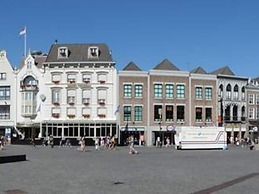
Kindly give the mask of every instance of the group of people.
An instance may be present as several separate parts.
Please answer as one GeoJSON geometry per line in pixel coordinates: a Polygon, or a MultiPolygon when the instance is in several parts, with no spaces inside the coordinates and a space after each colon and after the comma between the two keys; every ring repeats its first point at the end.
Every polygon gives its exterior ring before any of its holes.
{"type": "MultiPolygon", "coordinates": [[[[161,148],[163,144],[160,138],[160,136],[157,136],[156,143],[156,147],[160,147],[161,148]]],[[[165,147],[170,147],[171,145],[170,138],[169,137],[165,137],[165,147]]]]}
{"type": "MultiPolygon", "coordinates": [[[[49,146],[51,148],[55,147],[54,146],[54,139],[53,135],[49,135],[49,136],[43,139],[42,144],[44,146],[49,146]]],[[[34,146],[35,146],[35,142],[33,141],[31,142],[34,142],[34,146]]]]}
{"type": "Polygon", "coordinates": [[[230,143],[233,144],[237,145],[238,147],[240,144],[242,148],[247,147],[251,150],[253,150],[255,146],[255,142],[251,139],[248,137],[239,139],[237,136],[234,141],[234,138],[231,136],[229,139],[230,143]]]}
{"type": "MultiPolygon", "coordinates": [[[[93,138],[94,143],[95,147],[95,150],[99,150],[102,148],[108,149],[111,150],[115,150],[117,145],[117,140],[116,136],[111,136],[113,137],[108,136],[106,137],[99,137],[93,138]]],[[[129,154],[136,154],[138,153],[136,149],[134,147],[134,136],[132,135],[128,137],[129,149],[129,154]]],[[[83,152],[86,150],[86,138],[87,137],[83,136],[78,139],[78,146],[77,150],[83,152]]],[[[49,135],[49,136],[43,139],[42,145],[44,146],[48,146],[52,148],[54,147],[54,139],[53,135],[49,135]]],[[[59,147],[72,147],[71,143],[69,139],[64,140],[66,139],[61,138],[59,145],[59,147]]],[[[32,138],[31,143],[35,148],[35,139],[33,138],[32,138]]]]}

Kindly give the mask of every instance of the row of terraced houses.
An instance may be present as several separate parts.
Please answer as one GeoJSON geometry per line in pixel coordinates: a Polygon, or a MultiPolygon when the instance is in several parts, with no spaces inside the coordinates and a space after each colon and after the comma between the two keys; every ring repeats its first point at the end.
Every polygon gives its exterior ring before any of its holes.
{"type": "Polygon", "coordinates": [[[53,44],[47,54],[39,52],[29,52],[27,56],[21,59],[21,63],[16,70],[8,60],[6,51],[0,51],[0,135],[25,139],[46,137],[51,134],[56,139],[76,139],[82,136],[86,137],[88,144],[93,143],[92,139],[96,137],[117,136],[119,144],[124,145],[128,136],[133,134],[137,143],[149,146],[154,145],[157,136],[170,137],[173,143],[173,130],[181,126],[196,126],[200,127],[215,126],[224,127],[230,137],[243,137],[249,135],[249,131],[257,128],[259,117],[259,78],[252,78],[237,76],[226,66],[211,72],[206,72],[201,66],[191,71],[183,71],[166,59],[159,63],[152,69],[145,71],[133,62],[125,65],[124,69],[116,70],[116,64],[107,45],[103,44],[53,44]]]}

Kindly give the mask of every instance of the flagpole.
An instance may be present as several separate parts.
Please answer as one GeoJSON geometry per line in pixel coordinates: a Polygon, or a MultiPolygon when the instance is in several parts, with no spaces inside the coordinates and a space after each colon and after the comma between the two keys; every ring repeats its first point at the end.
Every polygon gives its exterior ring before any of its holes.
{"type": "Polygon", "coordinates": [[[24,42],[24,57],[26,57],[26,51],[27,53],[26,48],[26,43],[27,39],[26,41],[27,37],[27,30],[25,26],[24,42]]]}

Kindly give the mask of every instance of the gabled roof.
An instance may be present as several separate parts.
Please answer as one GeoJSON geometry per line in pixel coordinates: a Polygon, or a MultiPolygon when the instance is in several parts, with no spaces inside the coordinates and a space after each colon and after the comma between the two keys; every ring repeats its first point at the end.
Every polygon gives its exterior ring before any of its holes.
{"type": "Polygon", "coordinates": [[[126,67],[124,67],[123,71],[142,71],[134,62],[130,62],[126,67]]]}
{"type": "Polygon", "coordinates": [[[224,66],[226,67],[223,67],[212,72],[210,73],[216,75],[222,74],[220,75],[228,75],[235,76],[235,75],[230,69],[228,66],[224,66]]]}
{"type": "Polygon", "coordinates": [[[153,69],[158,70],[167,70],[176,71],[180,71],[176,66],[169,61],[169,60],[166,59],[164,60],[153,69]]]}
{"type": "Polygon", "coordinates": [[[105,44],[98,43],[96,44],[53,44],[51,47],[47,57],[46,62],[88,62],[90,61],[111,62],[113,61],[112,58],[110,51],[107,45],[105,44]],[[98,47],[99,51],[99,56],[95,58],[90,58],[88,57],[88,53],[89,47],[98,47]],[[64,47],[68,48],[68,50],[69,54],[67,58],[58,58],[58,51],[59,47],[64,47]]]}
{"type": "Polygon", "coordinates": [[[192,73],[199,74],[207,74],[207,73],[202,67],[198,67],[194,69],[190,72],[192,73]]]}
{"type": "MultiPolygon", "coordinates": [[[[32,55],[32,57],[33,57],[35,61],[35,65],[39,68],[41,68],[43,63],[46,61],[47,55],[45,54],[41,55],[32,55]]],[[[19,67],[19,69],[22,69],[25,64],[24,63],[27,57],[25,58],[26,57],[22,57],[19,67]]]]}

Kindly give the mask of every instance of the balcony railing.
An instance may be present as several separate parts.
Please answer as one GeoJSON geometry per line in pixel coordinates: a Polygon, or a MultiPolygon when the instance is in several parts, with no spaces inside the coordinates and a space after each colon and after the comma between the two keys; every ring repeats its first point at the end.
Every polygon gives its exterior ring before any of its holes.
{"type": "Polygon", "coordinates": [[[246,121],[246,117],[242,117],[234,116],[230,117],[232,116],[224,116],[224,122],[245,122],[246,121]]]}
{"type": "Polygon", "coordinates": [[[107,117],[106,116],[105,114],[98,114],[98,117],[103,118],[107,117]]]}
{"type": "Polygon", "coordinates": [[[76,117],[75,116],[74,114],[73,114],[68,114],[67,117],[71,119],[76,117]]]}
{"type": "Polygon", "coordinates": [[[52,117],[57,118],[61,117],[60,116],[60,114],[58,113],[52,113],[52,117]]]}
{"type": "Polygon", "coordinates": [[[58,80],[53,80],[52,82],[55,84],[59,84],[61,82],[58,80]]]}
{"type": "Polygon", "coordinates": [[[105,99],[98,99],[99,106],[100,105],[105,105],[105,99]]]}
{"type": "Polygon", "coordinates": [[[85,118],[90,118],[90,114],[83,114],[82,116],[85,118]]]}
{"type": "Polygon", "coordinates": [[[20,88],[23,90],[38,90],[38,85],[34,85],[28,84],[30,85],[26,84],[28,85],[22,84],[24,85],[20,85],[20,88]]]}
{"type": "Polygon", "coordinates": [[[61,104],[57,101],[56,101],[52,103],[54,104],[52,105],[58,106],[61,104]]]}

